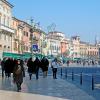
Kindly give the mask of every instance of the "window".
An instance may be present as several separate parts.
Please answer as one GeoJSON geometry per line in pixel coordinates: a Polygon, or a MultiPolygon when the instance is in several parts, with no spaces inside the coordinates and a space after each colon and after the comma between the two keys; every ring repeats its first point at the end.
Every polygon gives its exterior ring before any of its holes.
{"type": "Polygon", "coordinates": [[[4,16],[4,23],[3,23],[5,26],[6,22],[6,16],[4,16]]]}
{"type": "Polygon", "coordinates": [[[28,37],[28,32],[26,32],[26,36],[28,37]]]}
{"type": "Polygon", "coordinates": [[[8,16],[7,25],[9,28],[9,18],[8,16]]]}
{"type": "Polygon", "coordinates": [[[17,45],[16,41],[15,43],[14,41],[14,50],[17,51],[18,50],[17,45]]]}
{"type": "Polygon", "coordinates": [[[57,48],[58,47],[54,46],[54,50],[57,50],[57,48]]]}
{"type": "Polygon", "coordinates": [[[52,50],[52,45],[50,45],[50,50],[52,50]]]}
{"type": "Polygon", "coordinates": [[[2,34],[0,32],[0,39],[2,39],[2,34]]]}
{"type": "Polygon", "coordinates": [[[52,46],[52,50],[54,50],[54,46],[52,46]]]}
{"type": "Polygon", "coordinates": [[[28,46],[26,46],[26,51],[28,51],[28,46]]]}
{"type": "Polygon", "coordinates": [[[3,7],[4,12],[5,11],[5,7],[3,7]]]}
{"type": "Polygon", "coordinates": [[[8,36],[8,41],[10,41],[10,36],[8,36]]]}
{"type": "Polygon", "coordinates": [[[7,13],[9,13],[9,9],[7,7],[7,13]]]}
{"type": "Polygon", "coordinates": [[[0,25],[1,23],[1,14],[0,16],[0,25]]]}
{"type": "Polygon", "coordinates": [[[4,36],[4,40],[6,40],[6,33],[4,36]]]}
{"type": "Polygon", "coordinates": [[[24,37],[25,35],[25,30],[23,33],[24,37]]]}
{"type": "Polygon", "coordinates": [[[59,49],[60,51],[60,46],[59,49]]]}

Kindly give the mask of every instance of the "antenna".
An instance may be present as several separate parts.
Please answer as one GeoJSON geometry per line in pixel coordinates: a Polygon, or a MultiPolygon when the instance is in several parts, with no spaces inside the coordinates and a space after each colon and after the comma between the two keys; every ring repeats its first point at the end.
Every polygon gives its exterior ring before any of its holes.
{"type": "Polygon", "coordinates": [[[95,35],[95,46],[98,42],[97,35],[95,35]]]}

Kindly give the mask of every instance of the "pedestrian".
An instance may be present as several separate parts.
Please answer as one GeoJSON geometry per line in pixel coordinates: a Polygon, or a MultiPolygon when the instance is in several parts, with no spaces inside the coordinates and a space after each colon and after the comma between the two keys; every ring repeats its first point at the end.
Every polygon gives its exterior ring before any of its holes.
{"type": "Polygon", "coordinates": [[[47,77],[48,71],[49,62],[47,58],[46,57],[42,57],[44,58],[41,60],[41,67],[43,72],[43,76],[44,78],[47,77]]]}
{"type": "Polygon", "coordinates": [[[53,75],[53,79],[57,79],[57,71],[58,65],[57,58],[55,58],[52,62],[52,67],[53,75]]]}
{"type": "Polygon", "coordinates": [[[31,80],[33,72],[34,62],[33,64],[32,58],[30,58],[27,63],[28,71],[30,79],[31,80]]]}
{"type": "Polygon", "coordinates": [[[13,61],[10,59],[12,58],[7,58],[4,65],[5,71],[6,78],[7,76],[8,78],[12,76],[11,75],[13,64],[12,65],[13,61]]]}
{"type": "Polygon", "coordinates": [[[67,66],[69,66],[69,62],[70,63],[68,59],[67,64],[67,66]]]}
{"type": "Polygon", "coordinates": [[[22,65],[23,71],[23,75],[25,78],[25,70],[24,66],[24,62],[21,58],[20,63],[21,67],[22,65]]]}
{"type": "Polygon", "coordinates": [[[22,61],[18,60],[15,65],[13,72],[13,77],[14,83],[15,83],[17,87],[17,91],[20,92],[21,90],[21,85],[23,82],[23,73],[24,69],[22,65],[21,67],[21,62],[22,61]]]}
{"type": "Polygon", "coordinates": [[[34,65],[33,70],[35,70],[36,78],[37,81],[39,77],[40,76],[38,76],[40,64],[40,61],[37,56],[36,59],[34,61],[34,65]]]}
{"type": "Polygon", "coordinates": [[[1,64],[2,74],[2,79],[4,76],[5,67],[4,69],[5,63],[5,58],[3,58],[2,62],[1,60],[1,64]]]}

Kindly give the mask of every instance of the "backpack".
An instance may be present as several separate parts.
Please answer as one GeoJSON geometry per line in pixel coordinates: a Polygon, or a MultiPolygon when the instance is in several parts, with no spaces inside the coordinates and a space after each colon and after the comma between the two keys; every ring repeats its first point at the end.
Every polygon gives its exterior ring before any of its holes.
{"type": "Polygon", "coordinates": [[[22,66],[18,65],[16,70],[15,73],[17,75],[19,75],[21,72],[21,67],[22,66]]]}

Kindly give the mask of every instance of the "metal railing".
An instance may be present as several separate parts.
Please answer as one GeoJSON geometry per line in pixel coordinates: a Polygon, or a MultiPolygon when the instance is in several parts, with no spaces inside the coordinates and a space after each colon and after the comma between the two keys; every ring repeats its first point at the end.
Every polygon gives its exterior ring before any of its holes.
{"type": "MultiPolygon", "coordinates": [[[[86,86],[91,87],[92,90],[96,89],[96,85],[99,84],[100,84],[100,73],[95,73],[97,72],[93,73],[95,72],[91,73],[93,72],[89,73],[85,73],[83,69],[83,72],[81,69],[81,71],[76,73],[74,70],[74,69],[69,68],[65,67],[61,67],[61,68],[57,70],[59,70],[58,73],[58,75],[60,71],[61,78],[67,79],[68,80],[72,80],[72,83],[74,81],[75,82],[76,80],[76,84],[78,81],[81,86],[83,85],[86,86]]],[[[97,70],[96,68],[95,70],[97,70]]]]}

